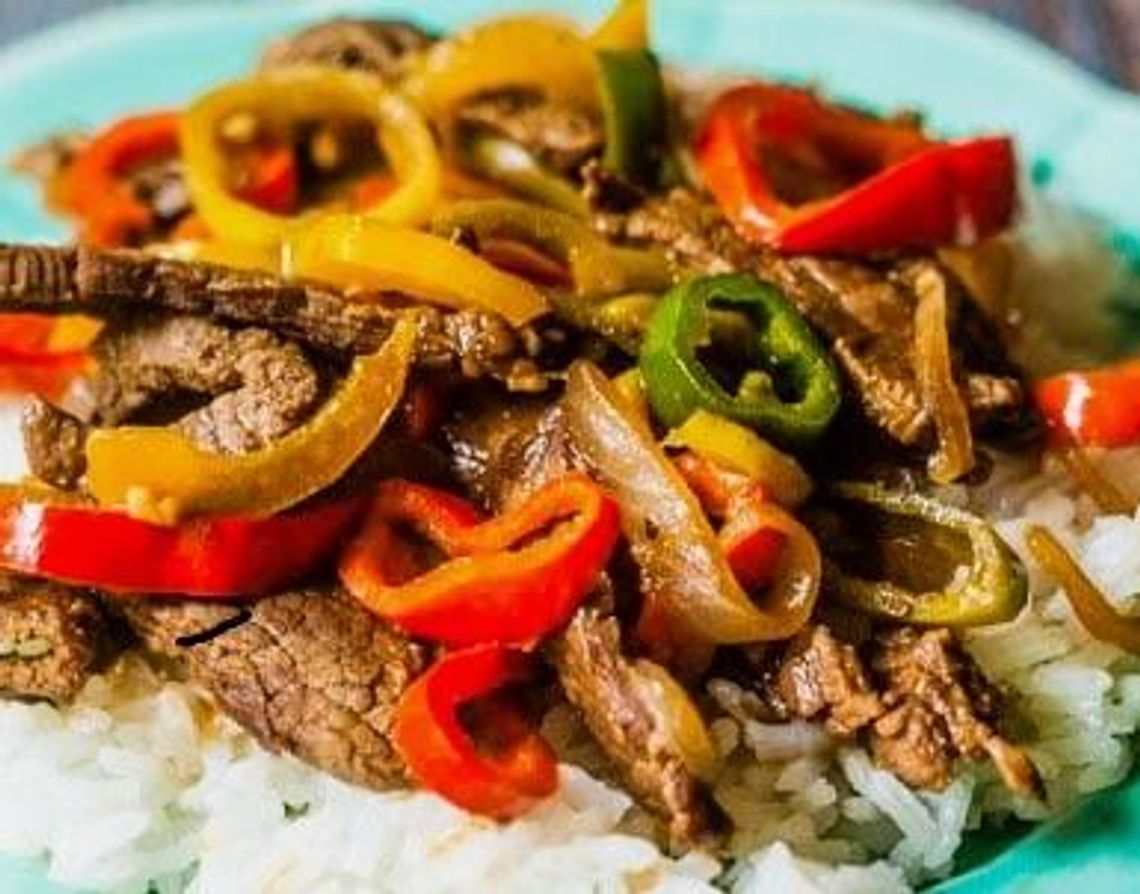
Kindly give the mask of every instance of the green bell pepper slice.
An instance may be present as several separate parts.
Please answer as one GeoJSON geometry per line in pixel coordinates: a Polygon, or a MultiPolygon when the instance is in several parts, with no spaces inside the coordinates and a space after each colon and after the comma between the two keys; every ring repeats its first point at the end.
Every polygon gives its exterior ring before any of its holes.
{"type": "MultiPolygon", "coordinates": [[[[876,551],[882,554],[874,578],[852,573],[829,560],[823,582],[828,594],[851,607],[881,617],[907,624],[962,627],[1002,623],[1017,617],[1029,597],[1025,566],[986,521],[968,512],[917,493],[895,491],[874,483],[843,483],[830,489],[834,498],[873,510],[885,520],[881,528],[886,541],[895,540],[900,547],[892,552],[880,542],[876,551]],[[943,581],[931,579],[938,563],[946,565],[946,556],[957,566],[948,570],[943,581]]],[[[860,557],[867,562],[871,550],[865,545],[857,550],[860,557]]],[[[855,526],[864,534],[869,526],[865,518],[855,526]]]]}
{"type": "Polygon", "coordinates": [[[701,409],[740,422],[783,444],[806,445],[821,435],[837,412],[841,399],[840,377],[826,350],[792,304],[775,288],[745,273],[698,278],[678,285],[663,297],[646,330],[639,361],[651,406],[664,424],[677,428],[696,410],[701,409]],[[748,318],[756,330],[745,361],[753,366],[744,375],[735,394],[730,394],[698,356],[698,350],[712,341],[710,319],[714,310],[732,310],[748,318]]]}
{"type": "Polygon", "coordinates": [[[606,137],[606,143],[602,161],[603,166],[625,180],[642,186],[653,186],[658,182],[667,134],[667,109],[663,80],[655,54],[645,49],[603,50],[598,52],[600,98],[606,137]]]}

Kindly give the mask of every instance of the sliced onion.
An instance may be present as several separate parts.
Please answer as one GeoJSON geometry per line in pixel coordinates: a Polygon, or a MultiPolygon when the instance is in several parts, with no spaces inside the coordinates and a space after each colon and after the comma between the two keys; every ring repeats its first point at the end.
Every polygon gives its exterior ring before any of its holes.
{"type": "Polygon", "coordinates": [[[1026,542],[1034,557],[1046,573],[1061,586],[1081,623],[1094,638],[1133,653],[1140,654],[1140,618],[1122,617],[1054,535],[1046,527],[1035,525],[1026,533],[1026,542]]]}
{"type": "Polygon", "coordinates": [[[957,480],[973,469],[975,460],[968,410],[953,376],[947,320],[945,280],[931,268],[919,274],[916,285],[919,300],[915,315],[915,370],[925,406],[931,414],[938,438],[938,450],[930,459],[929,474],[936,482],[947,483],[957,480]]]}
{"type": "Polygon", "coordinates": [[[1099,470],[1085,449],[1079,446],[1073,445],[1058,450],[1056,454],[1073,480],[1093,501],[1101,512],[1109,514],[1134,515],[1138,502],[1127,494],[1099,470]]]}
{"type": "MultiPolygon", "coordinates": [[[[651,612],[673,641],[720,644],[777,640],[791,637],[806,623],[815,595],[801,587],[774,588],[766,594],[762,605],[755,605],[735,578],[720,543],[698,501],[656,440],[648,425],[595,366],[581,360],[571,367],[563,406],[568,430],[576,448],[602,485],[608,489],[621,506],[623,530],[640,571],[647,612],[651,612]]],[[[651,626],[639,623],[639,631],[651,626]]]]}

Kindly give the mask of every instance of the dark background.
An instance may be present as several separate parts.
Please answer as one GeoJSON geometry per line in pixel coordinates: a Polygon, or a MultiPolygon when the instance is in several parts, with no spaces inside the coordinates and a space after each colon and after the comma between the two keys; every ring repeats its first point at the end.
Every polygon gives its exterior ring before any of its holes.
{"type": "MultiPolygon", "coordinates": [[[[1140,90],[1140,0],[946,0],[989,16],[1053,46],[1105,80],[1133,90],[1140,90]]],[[[5,43],[59,20],[109,6],[123,0],[0,0],[0,43],[5,43]]],[[[829,0],[840,4],[844,0],[829,0]]]]}

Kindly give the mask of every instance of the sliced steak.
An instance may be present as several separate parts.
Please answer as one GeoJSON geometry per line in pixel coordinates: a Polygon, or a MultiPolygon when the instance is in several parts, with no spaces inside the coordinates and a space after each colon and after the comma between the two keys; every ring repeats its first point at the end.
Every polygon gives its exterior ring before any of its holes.
{"type": "Polygon", "coordinates": [[[506,400],[496,396],[486,400],[476,400],[474,405],[448,426],[446,432],[451,460],[457,477],[486,505],[498,510],[515,505],[544,484],[576,466],[559,408],[548,400],[506,400]]]}
{"type": "Polygon", "coordinates": [[[201,447],[214,452],[239,453],[262,448],[302,423],[314,411],[321,396],[321,379],[300,348],[263,329],[233,329],[200,317],[144,315],[123,323],[113,323],[101,333],[92,351],[98,361],[97,372],[73,386],[66,398],[66,411],[34,397],[26,406],[22,420],[24,447],[30,470],[43,481],[68,490],[74,488],[86,470],[85,443],[90,425],[115,426],[129,421],[153,404],[166,411],[179,396],[212,397],[212,401],[179,417],[173,424],[201,447]]]}
{"type": "Polygon", "coordinates": [[[400,317],[411,315],[418,325],[417,364],[435,370],[451,370],[468,377],[497,376],[509,385],[529,371],[529,384],[534,385],[534,356],[543,346],[529,344],[498,315],[476,311],[449,312],[426,306],[397,306],[381,301],[360,302],[348,300],[339,292],[310,283],[288,281],[269,275],[202,263],[166,259],[136,251],[38,246],[0,246],[0,312],[86,313],[110,318],[148,309],[211,317],[230,324],[258,326],[323,352],[360,354],[377,350],[400,317]]]}
{"type": "Polygon", "coordinates": [[[1041,780],[1025,753],[996,732],[1000,711],[1000,695],[958,645],[949,629],[921,630],[905,627],[878,633],[865,646],[866,664],[855,647],[840,640],[825,625],[813,625],[784,646],[761,673],[758,694],[770,720],[804,719],[824,723],[831,733],[843,738],[865,737],[875,760],[914,788],[942,790],[952,781],[958,759],[992,759],[1007,787],[1021,794],[1041,798],[1041,780]]]}
{"type": "Polygon", "coordinates": [[[825,625],[819,624],[804,630],[788,643],[770,685],[766,689],[769,703],[783,719],[792,717],[822,721],[833,734],[850,738],[883,713],[882,703],[872,687],[853,646],[840,642],[825,625]]]}
{"type": "Polygon", "coordinates": [[[95,598],[76,590],[51,583],[0,575],[0,693],[11,696],[66,702],[76,695],[91,674],[97,671],[109,654],[110,640],[105,616],[95,598]]]}
{"type": "Polygon", "coordinates": [[[121,604],[129,622],[150,650],[185,664],[191,677],[211,692],[221,707],[271,751],[290,753],[349,782],[383,790],[406,784],[404,766],[392,748],[389,736],[394,706],[411,681],[427,666],[426,651],[392,631],[342,593],[319,590],[286,593],[261,600],[246,609],[215,604],[129,601],[121,604]]]}
{"type": "Polygon", "coordinates": [[[390,81],[398,80],[405,72],[409,62],[435,41],[434,36],[406,21],[338,18],[311,26],[270,45],[262,57],[261,67],[267,69],[303,65],[319,65],[366,71],[390,81]]]}
{"type": "Polygon", "coordinates": [[[1000,696],[969,657],[961,650],[948,629],[922,631],[904,627],[878,636],[871,664],[885,688],[883,700],[888,712],[875,721],[870,734],[873,756],[913,787],[942,789],[953,779],[953,763],[957,757],[992,760],[1006,785],[1015,792],[1040,798],[1044,796],[1041,779],[1024,752],[1007,742],[996,730],[999,718],[1000,696]]]}
{"type": "Polygon", "coordinates": [[[159,315],[140,317],[124,325],[112,325],[101,334],[93,349],[99,370],[89,381],[87,390],[94,405],[86,416],[109,427],[124,423],[152,402],[180,393],[213,397],[212,401],[180,418],[176,425],[202,447],[218,452],[244,452],[261,448],[295,428],[313,412],[322,393],[318,372],[297,345],[261,328],[233,329],[201,317],[159,315]]]}
{"type": "Polygon", "coordinates": [[[85,473],[86,461],[84,450],[88,429],[82,421],[38,397],[30,397],[25,404],[21,419],[21,427],[25,454],[31,473],[42,481],[65,490],[73,489],[85,473]]]}
{"type": "MultiPolygon", "coordinates": [[[[933,432],[913,368],[914,315],[917,304],[915,281],[920,269],[932,267],[948,281],[953,345],[960,351],[967,398],[979,427],[998,420],[1023,426],[1026,412],[1024,396],[1014,370],[1004,355],[992,327],[953,276],[932,259],[915,259],[877,263],[783,255],[750,245],[738,235],[716,207],[690,190],[676,189],[663,197],[650,198],[628,212],[601,209],[595,216],[595,226],[612,239],[663,246],[677,266],[709,273],[747,270],[780,287],[818,331],[826,335],[868,418],[903,445],[927,444],[933,432]]],[[[595,190],[591,194],[604,198],[613,191],[595,190]]]]}
{"type": "Polygon", "coordinates": [[[549,100],[537,92],[521,90],[506,90],[474,97],[460,108],[456,117],[458,125],[467,133],[479,133],[498,136],[518,145],[550,169],[569,176],[575,175],[588,160],[601,152],[604,144],[604,134],[601,122],[586,110],[549,100]]]}
{"type": "Polygon", "coordinates": [[[649,807],[667,818],[671,837],[675,842],[689,844],[707,842],[717,831],[719,816],[701,783],[691,775],[651,705],[632,663],[622,655],[618,623],[589,608],[579,612],[565,632],[553,642],[550,653],[567,698],[580,712],[586,724],[623,779],[628,788],[649,807]]]}

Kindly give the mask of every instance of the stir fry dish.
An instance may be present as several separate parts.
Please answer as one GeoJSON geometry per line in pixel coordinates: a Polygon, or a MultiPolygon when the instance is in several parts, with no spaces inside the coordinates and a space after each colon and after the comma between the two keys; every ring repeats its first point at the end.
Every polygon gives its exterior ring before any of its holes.
{"type": "Polygon", "coordinates": [[[22,424],[29,478],[0,489],[4,693],[65,704],[126,650],[144,654],[165,674],[190,681],[259,742],[369,790],[427,790],[479,816],[509,822],[557,792],[562,752],[541,721],[555,709],[578,719],[612,778],[654,819],[660,844],[724,854],[737,820],[713,794],[725,770],[725,744],[710,725],[730,691],[760,724],[821,731],[833,747],[858,748],[912,790],[940,792],[968,765],[996,775],[1019,800],[1048,809],[1049,790],[1012,701],[962,645],[974,632],[1015,621],[1027,608],[1029,571],[1058,583],[1092,638],[1137,653],[1140,628],[1103,594],[1062,540],[1039,526],[1019,553],[974,500],[1003,456],[1056,464],[1106,512],[1133,512],[1134,502],[1096,466],[1097,450],[1140,443],[1140,369],[1136,361],[1031,380],[1012,359],[1000,286],[1020,208],[1016,146],[1001,133],[946,140],[908,111],[882,118],[810,88],[755,80],[694,83],[662,64],[649,45],[645,1],[626,0],[594,31],[543,15],[509,16],[443,35],[400,21],[338,20],[317,24],[269,46],[255,69],[177,108],[148,110],[27,148],[15,161],[74,232],[72,244],[0,246],[0,358],[6,390],[27,395],[22,424]]]}

